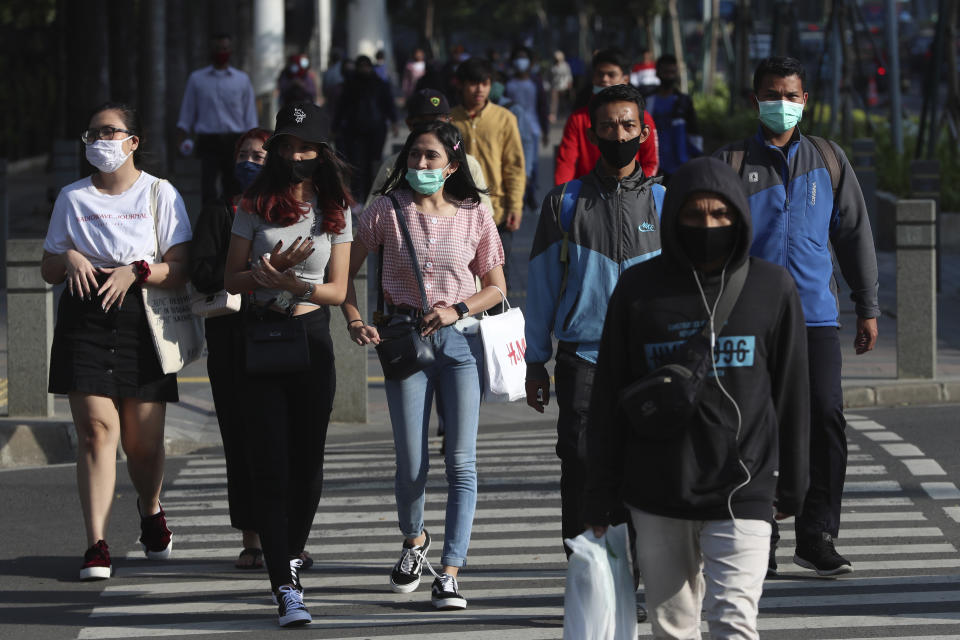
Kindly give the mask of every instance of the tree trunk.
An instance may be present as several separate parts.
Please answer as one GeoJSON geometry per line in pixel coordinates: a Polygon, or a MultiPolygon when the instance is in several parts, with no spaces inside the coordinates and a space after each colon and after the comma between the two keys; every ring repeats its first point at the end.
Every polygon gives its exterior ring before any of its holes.
{"type": "Polygon", "coordinates": [[[703,70],[709,79],[710,87],[710,94],[713,89],[713,79],[716,77],[718,65],[718,54],[720,34],[719,30],[720,26],[719,20],[720,0],[711,0],[712,4],[709,45],[710,57],[710,68],[703,70]]]}
{"type": "Polygon", "coordinates": [[[677,0],[668,0],[667,8],[668,14],[671,24],[671,34],[673,53],[677,60],[679,73],[680,91],[683,93],[689,93],[687,69],[683,52],[683,45],[678,10],[678,4],[677,0]]]}
{"type": "Polygon", "coordinates": [[[166,35],[166,0],[144,0],[141,4],[141,77],[149,80],[140,84],[140,97],[141,113],[144,129],[144,139],[150,154],[149,171],[163,177],[167,174],[166,151],[166,59],[165,55],[166,35]]]}
{"type": "MultiPolygon", "coordinates": [[[[177,139],[176,126],[188,76],[191,70],[188,64],[188,19],[189,12],[184,10],[189,0],[167,0],[167,19],[165,44],[166,54],[166,81],[165,104],[166,116],[164,126],[168,157],[173,158],[176,152],[172,143],[177,139]]],[[[172,171],[177,168],[172,166],[172,171]]]]}
{"type": "Polygon", "coordinates": [[[947,15],[943,18],[947,20],[945,43],[946,41],[947,98],[944,118],[948,126],[948,132],[953,143],[950,147],[952,156],[956,158],[958,151],[957,147],[960,142],[960,79],[958,73],[957,56],[953,53],[957,51],[958,29],[957,23],[960,18],[960,9],[957,2],[948,3],[947,15]]]}
{"type": "Polygon", "coordinates": [[[138,77],[137,70],[137,32],[129,26],[137,24],[136,4],[127,0],[110,0],[109,5],[110,68],[111,99],[132,104],[136,102],[138,77]]]}

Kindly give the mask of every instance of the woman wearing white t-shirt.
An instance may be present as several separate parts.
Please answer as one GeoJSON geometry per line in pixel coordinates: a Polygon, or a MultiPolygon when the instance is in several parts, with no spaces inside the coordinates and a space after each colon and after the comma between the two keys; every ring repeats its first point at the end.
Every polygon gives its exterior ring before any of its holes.
{"type": "Polygon", "coordinates": [[[141,129],[135,110],[120,103],[107,103],[96,110],[81,138],[86,146],[86,157],[99,171],[62,189],[56,201],[44,245],[41,275],[49,284],[67,283],[59,304],[51,357],[49,392],[67,394],[78,435],[77,477],[88,545],[80,575],[82,580],[110,578],[112,568],[105,536],[114,493],[117,445],[122,442],[131,479],[136,490],[143,549],[148,559],[167,559],[173,543],[159,501],[165,457],[163,439],[166,402],[178,400],[176,376],[162,373],[144,313],[142,286],[169,288],[183,285],[187,275],[187,247],[192,233],[182,198],[169,183],[162,184],[158,193],[156,232],[150,205],[151,187],[158,179],[136,168],[141,129]],[[158,241],[161,255],[155,256],[158,241]]]}

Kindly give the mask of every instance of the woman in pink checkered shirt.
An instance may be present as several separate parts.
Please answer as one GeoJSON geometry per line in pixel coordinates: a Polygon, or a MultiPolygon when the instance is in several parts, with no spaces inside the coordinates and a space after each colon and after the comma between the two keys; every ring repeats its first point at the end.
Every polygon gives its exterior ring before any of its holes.
{"type": "Polygon", "coordinates": [[[343,310],[352,339],[360,345],[380,342],[377,328],[364,322],[357,307],[352,279],[368,255],[383,251],[383,293],[389,309],[422,317],[422,333],[432,339],[437,362],[402,380],[384,381],[394,435],[397,465],[396,491],[399,526],[404,538],[400,558],[391,572],[390,585],[394,592],[407,593],[416,590],[431,542],[423,521],[428,464],[428,421],[434,392],[446,426],[445,462],[448,491],[441,571],[432,584],[432,602],[437,609],[462,609],[467,607],[455,577],[466,561],[477,494],[476,446],[482,379],[483,351],[474,316],[498,304],[506,287],[503,271],[504,253],[490,213],[479,202],[479,192],[468,170],[462,138],[455,126],[439,121],[419,126],[410,134],[379,197],[361,214],[351,252],[350,282],[343,310]],[[421,293],[396,216],[404,216],[420,267],[429,309],[423,310],[421,293]],[[397,212],[387,194],[394,196],[401,209],[397,212]],[[475,277],[481,278],[482,290],[476,291],[475,277]]]}

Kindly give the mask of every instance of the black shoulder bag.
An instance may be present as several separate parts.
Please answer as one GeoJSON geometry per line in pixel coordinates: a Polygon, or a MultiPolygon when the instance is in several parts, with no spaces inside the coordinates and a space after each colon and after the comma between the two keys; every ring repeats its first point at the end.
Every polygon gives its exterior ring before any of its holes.
{"type": "MultiPolygon", "coordinates": [[[[698,403],[705,379],[712,366],[711,341],[711,322],[709,316],[703,329],[678,348],[672,358],[672,362],[656,369],[627,386],[620,392],[619,403],[631,424],[635,434],[642,438],[652,440],[666,440],[678,437],[683,433],[698,403]]],[[[740,295],[746,279],[749,265],[749,259],[732,273],[718,302],[712,325],[718,334],[722,329],[740,295]]]]}
{"type": "MultiPolygon", "coordinates": [[[[377,325],[380,341],[376,348],[386,380],[402,380],[434,363],[435,357],[432,341],[421,335],[421,318],[399,313],[386,315],[382,281],[383,257],[383,247],[381,247],[379,257],[378,288],[378,302],[379,318],[377,325]]],[[[430,310],[418,261],[410,234],[398,203],[394,196],[390,194],[390,199],[409,254],[420,292],[422,313],[426,314],[430,310]]]]}

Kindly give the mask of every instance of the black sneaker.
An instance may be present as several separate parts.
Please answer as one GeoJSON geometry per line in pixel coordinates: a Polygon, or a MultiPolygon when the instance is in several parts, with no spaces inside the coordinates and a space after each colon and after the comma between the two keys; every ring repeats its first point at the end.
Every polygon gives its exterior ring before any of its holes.
{"type": "Polygon", "coordinates": [[[425,540],[422,546],[413,546],[405,539],[400,558],[391,572],[390,584],[393,591],[399,593],[408,593],[417,589],[420,583],[422,570],[431,541],[429,533],[424,529],[425,540]]]}
{"type": "Polygon", "coordinates": [[[648,615],[647,611],[644,606],[638,603],[637,606],[637,622],[642,623],[647,621],[648,615]]]}
{"type": "Polygon", "coordinates": [[[831,576],[849,573],[853,571],[851,563],[839,554],[835,549],[832,537],[829,533],[823,531],[821,539],[816,540],[809,544],[802,544],[798,543],[793,560],[795,564],[808,569],[815,570],[819,576],[831,576]]]}
{"type": "Polygon", "coordinates": [[[285,627],[301,626],[311,622],[312,618],[306,608],[303,602],[302,592],[292,587],[286,585],[279,588],[275,596],[279,603],[278,608],[278,621],[280,626],[285,627]]]}
{"type": "Polygon", "coordinates": [[[458,590],[458,584],[455,577],[446,573],[441,573],[434,581],[432,587],[432,603],[436,609],[444,610],[465,609],[467,605],[466,601],[461,595],[458,590]]]}
{"type": "MultiPolygon", "coordinates": [[[[302,560],[299,558],[294,558],[289,561],[290,571],[290,582],[298,592],[303,593],[303,588],[299,578],[299,572],[302,567],[302,560]]],[[[275,591],[273,594],[273,602],[275,605],[279,604],[279,600],[275,591]]]]}

